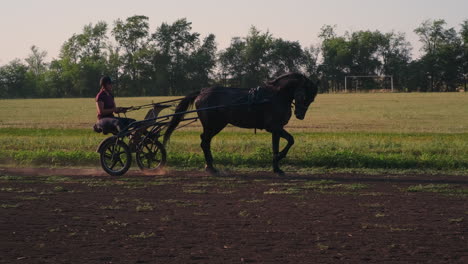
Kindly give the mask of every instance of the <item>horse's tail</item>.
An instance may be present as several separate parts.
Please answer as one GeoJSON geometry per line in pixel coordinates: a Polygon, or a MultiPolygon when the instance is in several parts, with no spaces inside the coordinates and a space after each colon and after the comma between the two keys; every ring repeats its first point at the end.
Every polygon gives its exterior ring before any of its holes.
{"type": "Polygon", "coordinates": [[[200,94],[200,91],[196,91],[188,95],[181,100],[181,101],[177,106],[175,110],[175,115],[174,115],[169,123],[165,133],[164,134],[163,144],[166,146],[166,145],[169,140],[171,135],[185,115],[186,114],[176,114],[178,113],[187,111],[191,106],[194,102],[196,97],[200,94]]]}

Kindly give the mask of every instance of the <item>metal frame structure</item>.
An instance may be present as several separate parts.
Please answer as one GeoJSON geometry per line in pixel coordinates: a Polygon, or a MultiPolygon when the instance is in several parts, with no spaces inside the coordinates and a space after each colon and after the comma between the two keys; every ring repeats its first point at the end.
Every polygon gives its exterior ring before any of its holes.
{"type": "MultiPolygon", "coordinates": [[[[249,102],[226,105],[222,105],[181,112],[177,112],[170,114],[159,116],[159,112],[163,109],[175,106],[174,104],[184,99],[182,98],[167,101],[138,106],[134,106],[125,108],[126,111],[131,111],[148,108],[158,109],[155,113],[155,117],[133,122],[117,133],[103,140],[97,148],[97,152],[100,153],[100,159],[101,165],[105,172],[112,176],[120,176],[127,172],[131,165],[132,157],[132,153],[135,153],[136,160],[140,169],[144,170],[151,169],[158,169],[164,166],[166,162],[166,151],[164,145],[159,140],[160,137],[164,136],[165,130],[170,122],[170,119],[175,116],[212,110],[223,108],[250,104],[249,102]],[[139,133],[141,138],[136,143],[134,140],[139,133]]],[[[191,117],[187,118],[183,118],[179,121],[186,123],[176,128],[179,129],[192,123],[197,121],[199,117],[191,117]]]]}
{"type": "MultiPolygon", "coordinates": [[[[127,172],[131,165],[132,155],[134,152],[137,163],[141,170],[156,169],[162,168],[166,162],[166,151],[164,146],[158,139],[164,135],[164,130],[169,123],[169,119],[174,116],[194,112],[197,110],[170,114],[168,115],[158,116],[161,110],[174,106],[173,104],[182,100],[182,98],[162,102],[124,108],[125,112],[137,110],[145,108],[153,108],[154,117],[130,123],[127,127],[102,141],[96,150],[100,155],[100,163],[105,172],[112,176],[119,176],[127,172]]],[[[184,118],[180,121],[189,121],[184,126],[196,121],[198,117],[184,118]]]]}

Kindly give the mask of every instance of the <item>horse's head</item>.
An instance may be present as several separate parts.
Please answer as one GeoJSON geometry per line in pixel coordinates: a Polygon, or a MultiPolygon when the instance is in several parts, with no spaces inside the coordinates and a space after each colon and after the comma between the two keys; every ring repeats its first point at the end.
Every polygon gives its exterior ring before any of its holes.
{"type": "Polygon", "coordinates": [[[294,113],[297,119],[304,120],[306,112],[309,106],[314,100],[317,94],[318,90],[318,84],[312,81],[306,77],[302,75],[302,80],[299,82],[294,91],[295,110],[294,113]]]}
{"type": "Polygon", "coordinates": [[[305,116],[307,110],[309,106],[314,100],[317,94],[318,90],[318,83],[313,82],[302,74],[298,73],[288,73],[278,77],[274,80],[267,83],[279,92],[284,91],[283,95],[290,99],[292,103],[293,99],[295,103],[295,109],[294,114],[298,119],[303,120],[305,116]]]}

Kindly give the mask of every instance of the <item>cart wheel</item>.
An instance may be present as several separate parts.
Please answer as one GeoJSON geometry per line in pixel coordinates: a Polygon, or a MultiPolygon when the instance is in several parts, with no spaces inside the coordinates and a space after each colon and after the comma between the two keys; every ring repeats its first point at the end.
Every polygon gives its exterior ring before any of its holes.
{"type": "Polygon", "coordinates": [[[104,142],[100,148],[100,160],[102,168],[111,176],[118,176],[122,175],[127,172],[131,165],[132,156],[130,151],[127,145],[123,141],[113,138],[104,142]]]}
{"type": "Polygon", "coordinates": [[[157,140],[147,137],[141,144],[136,152],[136,160],[138,165],[141,170],[155,169],[159,169],[165,166],[166,162],[166,151],[164,145],[157,140]]]}

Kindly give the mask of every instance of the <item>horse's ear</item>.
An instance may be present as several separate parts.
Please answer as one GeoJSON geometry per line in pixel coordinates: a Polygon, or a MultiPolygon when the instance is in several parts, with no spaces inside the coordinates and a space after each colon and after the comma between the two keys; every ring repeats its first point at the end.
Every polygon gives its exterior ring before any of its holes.
{"type": "Polygon", "coordinates": [[[309,78],[308,78],[311,83],[318,89],[318,87],[319,87],[321,83],[320,79],[316,76],[314,75],[310,75],[309,78]]]}

